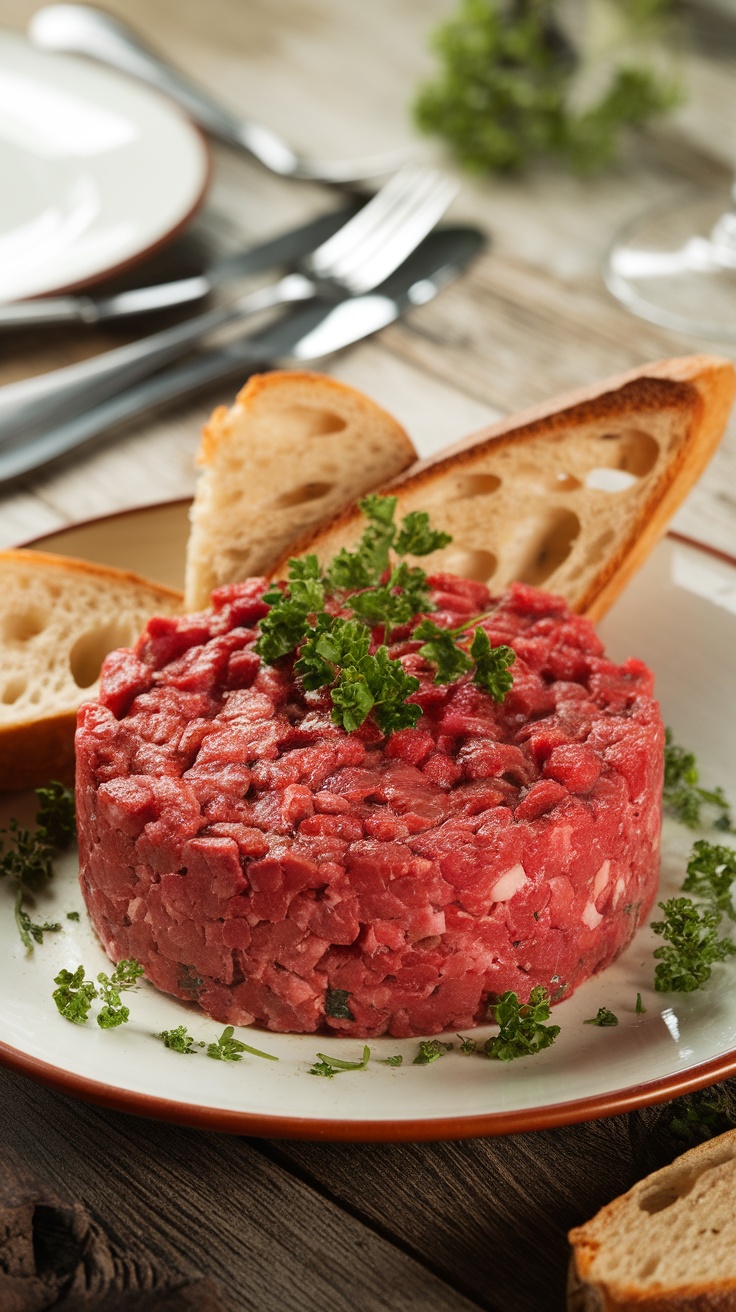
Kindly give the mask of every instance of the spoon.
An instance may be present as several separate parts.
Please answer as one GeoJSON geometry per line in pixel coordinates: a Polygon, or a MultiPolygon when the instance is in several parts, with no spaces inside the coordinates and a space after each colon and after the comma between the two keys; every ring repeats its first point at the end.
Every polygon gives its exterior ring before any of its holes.
{"type": "Polygon", "coordinates": [[[169,63],[116,16],[90,6],[73,4],[54,4],[37,10],[30,21],[28,32],[33,44],[45,50],[87,55],[146,82],[167,94],[179,104],[200,127],[230,145],[248,152],[274,173],[286,177],[337,184],[357,182],[395,171],[408,157],[410,148],[350,161],[325,161],[299,156],[277,132],[248,118],[242,118],[222,104],[190,78],[169,63]]]}

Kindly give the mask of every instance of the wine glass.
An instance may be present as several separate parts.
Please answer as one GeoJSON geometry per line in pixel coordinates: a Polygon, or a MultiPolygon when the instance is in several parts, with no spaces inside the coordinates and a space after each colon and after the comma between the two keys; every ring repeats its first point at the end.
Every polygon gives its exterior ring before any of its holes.
{"type": "Polygon", "coordinates": [[[689,194],[677,202],[652,208],[629,223],[615,238],[604,261],[603,272],[607,288],[633,313],[656,324],[693,336],[736,341],[736,181],[729,197],[723,193],[689,194]]]}

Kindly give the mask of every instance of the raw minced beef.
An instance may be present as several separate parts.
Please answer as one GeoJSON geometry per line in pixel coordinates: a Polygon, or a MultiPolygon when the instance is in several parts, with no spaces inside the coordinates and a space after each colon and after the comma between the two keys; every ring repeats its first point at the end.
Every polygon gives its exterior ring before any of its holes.
{"type": "Polygon", "coordinates": [[[616,958],[651,908],[658,881],[663,730],[649,670],[635,659],[618,666],[607,659],[592,626],[555,597],[521,584],[493,600],[484,585],[442,574],[432,578],[435,622],[452,626],[493,607],[483,624],[493,644],[506,643],[516,651],[513,688],[500,706],[467,678],[439,687],[416,642],[395,641],[391,651],[418,680],[419,724],[383,740],[370,721],[350,736],[331,721],[329,693],[300,690],[289,658],[269,667],[254,653],[255,626],[266,610],[263,579],[218,589],[208,613],[153,619],[134,649],[114,652],[104,664],[99,701],[81,708],[77,736],[80,881],[91,919],[111,959],[136,957],[156,987],[199,1005],[217,1021],[293,1032],[329,1029],[360,1037],[426,1035],[485,1021],[489,997],[513,988],[523,1000],[540,983],[558,1000],[616,958]]]}

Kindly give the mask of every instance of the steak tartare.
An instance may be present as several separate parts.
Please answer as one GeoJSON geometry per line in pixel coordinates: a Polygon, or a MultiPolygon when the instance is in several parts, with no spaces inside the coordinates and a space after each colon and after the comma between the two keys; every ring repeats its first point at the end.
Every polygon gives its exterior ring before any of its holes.
{"type": "Polygon", "coordinates": [[[115,651],[104,663],[99,700],[80,709],[76,743],[81,886],[93,924],[111,959],[137,958],[156,987],[199,1006],[219,1022],[297,1033],[328,1029],[359,1037],[428,1035],[484,1022],[490,997],[513,989],[524,1002],[538,983],[557,1001],[618,957],[651,907],[657,889],[664,735],[650,671],[638,660],[612,664],[588,620],[571,614],[563,600],[519,583],[494,600],[484,585],[447,575],[430,577],[434,623],[452,628],[492,607],[482,624],[492,642],[515,650],[514,685],[500,705],[467,677],[439,686],[416,641],[393,641],[390,651],[418,681],[419,723],[385,738],[369,720],[351,734],[332,721],[328,691],[304,691],[288,658],[268,666],[254,651],[257,623],[267,612],[261,579],[218,589],[207,613],[152,619],[134,650],[115,651]]]}

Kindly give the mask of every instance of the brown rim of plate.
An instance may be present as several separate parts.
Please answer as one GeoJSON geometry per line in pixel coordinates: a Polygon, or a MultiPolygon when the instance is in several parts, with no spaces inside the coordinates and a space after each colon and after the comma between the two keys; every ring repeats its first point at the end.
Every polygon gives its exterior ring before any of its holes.
{"type": "MultiPolygon", "coordinates": [[[[260,1114],[208,1107],[129,1091],[78,1075],[34,1058],[0,1041],[0,1063],[58,1092],[104,1107],[193,1128],[243,1135],[290,1139],[359,1142],[390,1142],[455,1140],[535,1131],[607,1117],[667,1101],[736,1075],[736,1050],[661,1079],[581,1099],[510,1112],[410,1120],[331,1120],[260,1114]]],[[[40,545],[69,529],[84,527],[125,516],[189,505],[188,497],[135,508],[68,525],[22,545],[40,545]]],[[[672,530],[667,536],[736,568],[736,557],[672,530]]]]}
{"type": "Polygon", "coordinates": [[[79,281],[51,287],[40,293],[20,299],[30,301],[42,300],[50,296],[59,296],[74,292],[83,292],[109,279],[126,272],[146,259],[155,255],[183,232],[202,206],[210,186],[213,173],[212,153],[209,142],[203,131],[182,111],[172,101],[167,101],[171,109],[175,110],[182,121],[198,139],[203,150],[204,164],[200,188],[192,203],[180,219],[151,243],[127,258],[79,281]]]}

